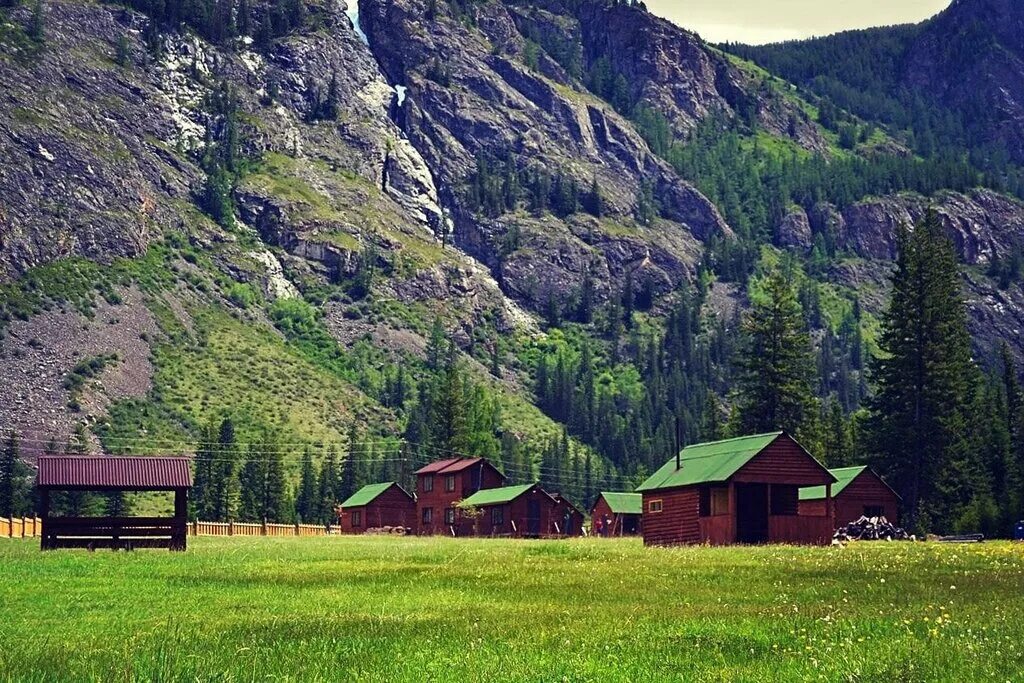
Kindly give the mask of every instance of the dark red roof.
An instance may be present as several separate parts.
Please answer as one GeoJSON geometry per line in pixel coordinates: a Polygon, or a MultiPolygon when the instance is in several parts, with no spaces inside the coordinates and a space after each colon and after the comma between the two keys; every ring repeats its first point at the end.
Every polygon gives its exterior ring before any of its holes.
{"type": "Polygon", "coordinates": [[[168,489],[187,488],[192,486],[190,458],[178,457],[81,456],[41,456],[38,461],[38,485],[42,487],[59,488],[63,487],[76,488],[90,487],[136,489],[168,489]]]}
{"type": "Polygon", "coordinates": [[[483,458],[454,458],[436,461],[425,466],[414,473],[418,475],[423,474],[451,474],[460,472],[482,463],[487,466],[498,471],[492,464],[483,458]]]}

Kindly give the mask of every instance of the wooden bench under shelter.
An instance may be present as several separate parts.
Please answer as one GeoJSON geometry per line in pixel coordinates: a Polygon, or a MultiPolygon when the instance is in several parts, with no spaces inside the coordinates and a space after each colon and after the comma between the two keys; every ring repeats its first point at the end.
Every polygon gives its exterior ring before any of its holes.
{"type": "Polygon", "coordinates": [[[65,548],[111,548],[116,549],[167,548],[173,551],[186,550],[188,492],[193,484],[189,458],[181,457],[81,456],[41,456],[38,462],[37,488],[39,492],[42,523],[41,550],[65,548]],[[117,492],[174,492],[174,517],[55,517],[50,515],[51,493],[60,491],[117,492]]]}

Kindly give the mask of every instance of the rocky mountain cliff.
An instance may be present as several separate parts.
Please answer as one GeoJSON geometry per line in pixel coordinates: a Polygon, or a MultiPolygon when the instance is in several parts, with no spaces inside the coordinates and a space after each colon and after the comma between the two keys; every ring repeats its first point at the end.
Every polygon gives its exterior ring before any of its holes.
{"type": "MultiPolygon", "coordinates": [[[[109,446],[139,441],[179,443],[220,411],[246,408],[258,422],[277,424],[295,441],[340,440],[354,418],[390,434],[406,419],[380,396],[388,363],[422,363],[435,316],[443,321],[476,379],[500,397],[504,429],[531,440],[553,436],[561,427],[533,405],[535,355],[563,339],[550,318],[569,317],[586,296],[599,304],[634,286],[648,288],[650,321],[657,321],[679,290],[702,278],[711,284],[705,324],[725,324],[746,301],[745,284],[710,274],[705,246],[735,239],[723,207],[729,197],[710,197],[664,153],[652,129],[683,150],[705,125],[729,126],[742,132],[745,148],[771,151],[781,159],[845,159],[877,152],[839,150],[837,134],[818,121],[816,106],[779,79],[634,6],[606,1],[419,0],[306,1],[297,25],[267,37],[245,33],[242,16],[232,16],[233,34],[217,38],[189,22],[167,25],[126,6],[77,0],[51,0],[40,6],[16,5],[0,21],[0,228],[0,378],[14,396],[0,406],[0,419],[36,439],[64,438],[83,421],[109,446]],[[327,353],[296,333],[294,307],[310,313],[337,348],[327,353]],[[118,359],[87,372],[81,362],[111,354],[118,359]],[[229,216],[217,216],[210,201],[228,201],[229,216]],[[231,149],[223,169],[210,158],[231,149]]],[[[979,349],[1005,338],[1023,351],[1024,301],[1019,284],[1000,289],[987,272],[994,261],[1010,258],[1024,243],[1024,206],[993,188],[931,194],[887,193],[840,205],[823,201],[785,207],[783,221],[758,227],[773,239],[750,247],[753,254],[786,250],[805,259],[825,237],[832,251],[821,282],[848,305],[857,298],[871,314],[881,310],[896,228],[935,207],[962,255],[979,349]]],[[[1012,73],[988,69],[975,78],[1007,107],[1019,99],[1012,73]]],[[[922,38],[907,77],[931,79],[940,65],[922,38]]],[[[1007,141],[1024,128],[1007,109],[1007,141]]],[[[880,146],[906,149],[880,133],[880,146]]],[[[992,12],[1017,12],[992,1],[992,12]]]]}

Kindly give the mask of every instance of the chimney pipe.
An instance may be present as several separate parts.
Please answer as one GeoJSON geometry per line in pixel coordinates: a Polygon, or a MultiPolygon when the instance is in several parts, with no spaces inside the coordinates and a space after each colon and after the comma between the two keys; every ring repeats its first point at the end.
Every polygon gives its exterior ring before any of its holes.
{"type": "Polygon", "coordinates": [[[678,414],[675,415],[675,452],[676,466],[677,472],[681,467],[681,453],[680,419],[678,414]]]}

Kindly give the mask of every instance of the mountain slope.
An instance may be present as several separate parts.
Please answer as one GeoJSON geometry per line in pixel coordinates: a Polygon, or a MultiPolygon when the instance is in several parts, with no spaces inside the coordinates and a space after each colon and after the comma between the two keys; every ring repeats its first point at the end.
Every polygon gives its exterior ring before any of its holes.
{"type": "MultiPolygon", "coordinates": [[[[935,206],[965,265],[975,341],[982,357],[1003,337],[1023,353],[1024,296],[1011,266],[1024,244],[1024,206],[1000,191],[1003,176],[965,156],[924,155],[913,119],[898,125],[854,98],[842,106],[827,101],[811,74],[790,82],[634,6],[600,0],[390,0],[221,3],[230,16],[132,0],[149,14],[113,4],[63,0],[44,3],[42,38],[28,4],[5,10],[0,48],[0,230],[0,379],[16,387],[14,401],[0,405],[0,419],[30,436],[30,453],[86,424],[95,448],[165,450],[193,444],[205,423],[232,412],[245,439],[275,426],[287,443],[344,443],[353,423],[393,452],[397,435],[408,436],[421,460],[455,448],[490,454],[528,478],[575,466],[578,485],[587,443],[597,454],[594,477],[615,486],[639,477],[671,447],[677,416],[690,440],[709,430],[731,390],[736,324],[767,264],[789,259],[822,355],[821,397],[854,411],[866,388],[861,338],[870,346],[885,299],[897,228],[935,206]],[[422,424],[445,412],[438,391],[464,388],[470,410],[449,423],[474,422],[475,440],[426,434],[422,424]],[[451,354],[465,373],[439,383],[441,357],[451,354]],[[591,403],[585,416],[568,410],[580,393],[591,403]]],[[[894,80],[905,78],[903,55],[926,27],[894,31],[892,40],[856,63],[899,54],[878,68],[894,80]]]]}

